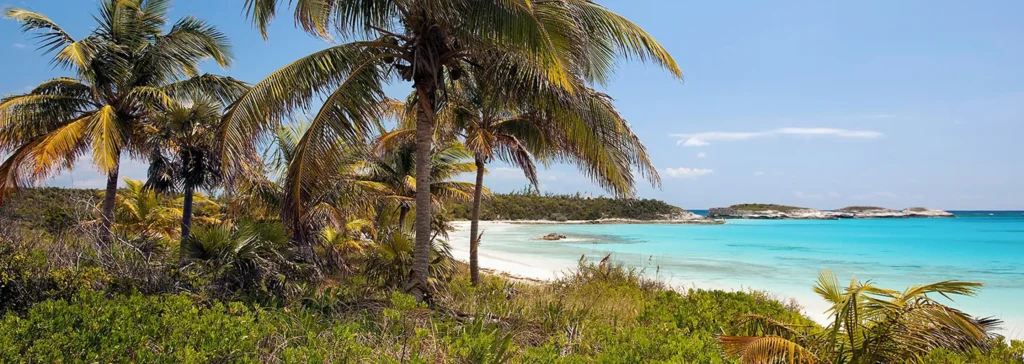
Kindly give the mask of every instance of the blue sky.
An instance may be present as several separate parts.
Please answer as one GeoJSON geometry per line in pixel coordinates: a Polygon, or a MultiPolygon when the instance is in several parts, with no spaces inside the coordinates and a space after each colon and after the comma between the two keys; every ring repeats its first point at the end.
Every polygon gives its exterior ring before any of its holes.
{"type": "MultiPolygon", "coordinates": [[[[647,146],[664,182],[660,190],[642,185],[638,195],[693,209],[747,202],[785,203],[823,208],[870,204],[897,208],[920,205],[950,209],[1024,209],[1023,168],[1024,143],[1017,142],[1024,133],[1024,55],[1022,46],[1024,2],[1009,0],[977,2],[947,1],[869,1],[847,2],[793,1],[741,1],[713,2],[605,0],[600,3],[642,25],[671,52],[685,72],[684,83],[653,66],[624,61],[607,89],[647,146]]],[[[243,17],[240,1],[176,0],[171,16],[191,14],[214,23],[230,36],[235,48],[236,65],[225,71],[211,65],[204,71],[229,75],[253,82],[295,59],[329,45],[295,30],[289,16],[281,16],[271,29],[269,42],[265,42],[243,17]]],[[[43,80],[59,75],[12,20],[0,21],[0,68],[0,94],[23,93],[43,80]]],[[[78,37],[86,34],[93,25],[94,1],[39,0],[6,3],[43,12],[78,37]]],[[[554,166],[542,172],[542,190],[548,193],[602,192],[569,166],[554,166]]],[[[84,162],[79,168],[45,183],[57,186],[99,187],[104,180],[84,162]]],[[[496,191],[520,190],[527,182],[518,172],[495,164],[485,182],[496,191]]],[[[123,175],[143,179],[145,164],[136,162],[125,164],[123,175]]],[[[397,84],[389,88],[393,96],[404,96],[409,85],[397,84]]]]}

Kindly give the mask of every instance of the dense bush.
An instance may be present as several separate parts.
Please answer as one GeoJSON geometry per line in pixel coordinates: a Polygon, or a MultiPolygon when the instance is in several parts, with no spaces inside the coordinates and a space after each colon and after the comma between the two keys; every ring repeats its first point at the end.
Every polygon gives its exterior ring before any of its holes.
{"type": "MultiPolygon", "coordinates": [[[[616,199],[604,197],[593,198],[567,195],[544,195],[525,193],[496,194],[481,202],[481,220],[551,220],[555,221],[576,220],[593,220],[605,218],[618,218],[648,220],[662,219],[667,215],[679,214],[682,209],[654,199],[616,199]]],[[[469,219],[471,210],[470,203],[454,204],[451,209],[453,217],[457,219],[469,219]]]]}
{"type": "Polygon", "coordinates": [[[0,204],[0,222],[7,224],[16,224],[23,227],[45,230],[53,234],[60,233],[81,221],[91,220],[94,215],[95,206],[99,201],[100,191],[88,189],[70,189],[50,187],[46,188],[34,188],[22,189],[15,192],[0,204]]]}

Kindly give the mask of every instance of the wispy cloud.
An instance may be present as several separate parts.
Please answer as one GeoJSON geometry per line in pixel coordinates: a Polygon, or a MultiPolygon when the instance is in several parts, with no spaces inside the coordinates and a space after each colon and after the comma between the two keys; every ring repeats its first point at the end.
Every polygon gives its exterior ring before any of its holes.
{"type": "Polygon", "coordinates": [[[697,154],[697,158],[704,158],[706,157],[706,153],[702,152],[700,152],[697,154]]]}
{"type": "Polygon", "coordinates": [[[26,48],[26,45],[21,43],[14,43],[11,45],[15,48],[20,49],[26,48]]]}
{"type": "Polygon", "coordinates": [[[819,136],[829,136],[847,138],[874,139],[885,135],[881,132],[869,130],[855,130],[832,128],[822,128],[818,127],[806,128],[789,127],[757,132],[705,132],[689,134],[671,134],[679,139],[676,144],[686,147],[694,147],[710,145],[713,142],[740,141],[748,140],[759,138],[777,136],[804,136],[808,137],[819,136]]]}
{"type": "Polygon", "coordinates": [[[869,118],[874,119],[889,119],[897,117],[895,116],[897,115],[886,113],[879,113],[875,114],[869,115],[869,118]]]}
{"type": "Polygon", "coordinates": [[[754,174],[752,175],[757,176],[761,176],[765,175],[765,172],[761,171],[756,171],[752,173],[754,174]]]}
{"type": "Polygon", "coordinates": [[[666,168],[663,172],[667,175],[674,178],[679,178],[696,179],[696,178],[714,173],[714,171],[710,169],[702,168],[691,168],[681,167],[679,168],[666,168]]]}

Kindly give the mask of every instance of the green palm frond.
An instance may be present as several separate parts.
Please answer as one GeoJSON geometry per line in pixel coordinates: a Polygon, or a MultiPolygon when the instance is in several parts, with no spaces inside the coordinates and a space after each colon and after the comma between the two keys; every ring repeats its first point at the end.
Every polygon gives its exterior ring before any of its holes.
{"type": "Polygon", "coordinates": [[[27,32],[39,31],[38,37],[40,44],[40,49],[50,52],[54,52],[75,44],[75,39],[61,27],[44,15],[39,13],[17,8],[10,8],[5,11],[5,17],[16,20],[21,23],[22,31],[27,32]]]}
{"type": "MultiPolygon", "coordinates": [[[[226,114],[220,135],[225,155],[223,159],[234,164],[243,163],[256,153],[253,142],[273,130],[294,111],[308,108],[314,100],[314,96],[339,89],[343,83],[350,82],[336,98],[336,102],[344,102],[338,99],[347,95],[363,95],[355,100],[365,100],[371,95],[382,98],[379,70],[368,64],[374,55],[358,45],[342,45],[323,50],[298,60],[276,71],[249,89],[226,114]],[[373,83],[373,78],[379,82],[373,83]]],[[[331,113],[346,111],[326,110],[331,113]]],[[[349,110],[355,112],[363,109],[349,110]]]]}

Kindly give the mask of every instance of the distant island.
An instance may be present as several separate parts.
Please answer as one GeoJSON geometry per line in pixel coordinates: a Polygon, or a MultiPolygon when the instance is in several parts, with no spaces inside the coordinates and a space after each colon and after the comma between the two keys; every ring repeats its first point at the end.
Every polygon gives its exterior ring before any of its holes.
{"type": "Polygon", "coordinates": [[[711,208],[708,213],[708,217],[714,219],[820,219],[825,220],[855,218],[936,218],[955,217],[951,212],[921,207],[914,207],[898,210],[872,206],[850,206],[830,211],[801,207],[771,204],[740,204],[727,207],[711,208]]]}
{"type": "MultiPolygon", "coordinates": [[[[543,195],[535,193],[512,193],[510,194],[495,194],[481,203],[481,220],[490,221],[507,221],[529,223],[552,223],[569,224],[573,223],[608,224],[654,223],[697,224],[720,224],[724,222],[708,218],[656,199],[622,199],[602,197],[591,198],[580,195],[543,195]]],[[[449,205],[449,211],[454,219],[465,220],[470,218],[470,206],[468,202],[449,205]]]]}

